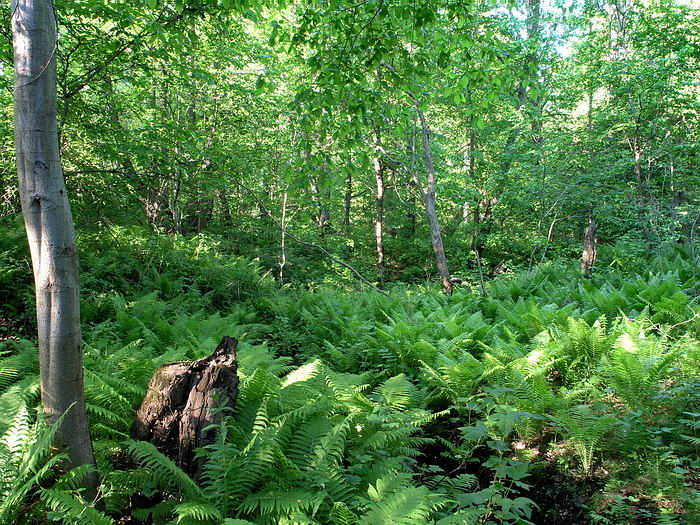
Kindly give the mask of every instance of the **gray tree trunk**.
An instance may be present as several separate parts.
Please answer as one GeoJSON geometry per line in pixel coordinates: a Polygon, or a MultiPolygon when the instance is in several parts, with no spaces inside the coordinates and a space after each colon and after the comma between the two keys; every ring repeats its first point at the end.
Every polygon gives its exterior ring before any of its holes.
{"type": "Polygon", "coordinates": [[[347,164],[348,171],[346,181],[346,188],[344,200],[344,211],[343,232],[345,237],[350,236],[351,218],[352,195],[353,187],[352,172],[350,168],[350,159],[348,159],[347,164]]]}
{"type": "MultiPolygon", "coordinates": [[[[524,79],[525,78],[531,83],[535,82],[533,74],[537,67],[537,50],[540,45],[541,28],[540,24],[541,14],[541,0],[527,0],[526,9],[526,30],[527,34],[524,43],[529,50],[524,57],[523,70],[522,74],[524,78],[521,78],[518,83],[517,92],[516,112],[520,114],[524,111],[528,102],[528,91],[524,79]]],[[[502,173],[505,175],[509,174],[513,161],[513,155],[516,143],[522,128],[518,125],[510,131],[504,150],[505,156],[501,169],[502,173]]]]}
{"type": "Polygon", "coordinates": [[[431,234],[431,239],[437,266],[444,292],[451,296],[453,287],[449,271],[441,235],[441,231],[436,209],[436,176],[434,167],[430,142],[430,130],[424,115],[420,107],[418,100],[414,98],[414,102],[419,118],[421,124],[427,174],[427,190],[423,193],[424,201],[429,222],[431,234]]]}
{"type": "Polygon", "coordinates": [[[379,128],[375,128],[375,148],[377,152],[373,162],[376,185],[375,206],[375,233],[377,257],[377,265],[378,287],[383,290],[385,277],[385,262],[384,239],[383,235],[384,231],[384,196],[385,188],[384,173],[385,167],[380,157],[381,139],[381,133],[379,128]]]}
{"type": "Polygon", "coordinates": [[[318,213],[314,218],[318,226],[321,237],[325,235],[327,228],[327,224],[330,218],[330,214],[320,188],[319,178],[312,176],[310,178],[312,196],[315,202],[318,213]]]}
{"type": "Polygon", "coordinates": [[[598,246],[597,237],[597,224],[595,220],[591,215],[589,218],[589,223],[584,235],[584,247],[582,255],[581,269],[585,277],[589,277],[592,273],[592,271],[597,259],[597,250],[598,246]]]}
{"type": "MultiPolygon", "coordinates": [[[[12,26],[15,69],[14,95],[15,143],[21,202],[35,278],[42,402],[51,421],[66,413],[57,435],[58,443],[68,454],[73,465],[95,464],[86,415],[83,387],[83,357],[82,353],[79,302],[79,273],[75,231],[60,162],[56,114],[56,27],[52,2],[48,0],[12,0],[12,26]]],[[[98,477],[93,472],[87,480],[88,489],[94,493],[98,477]]]]}

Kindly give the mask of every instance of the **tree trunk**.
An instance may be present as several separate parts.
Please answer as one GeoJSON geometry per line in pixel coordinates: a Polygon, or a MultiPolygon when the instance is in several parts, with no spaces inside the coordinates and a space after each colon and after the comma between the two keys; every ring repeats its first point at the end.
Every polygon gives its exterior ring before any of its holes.
{"type": "Polygon", "coordinates": [[[195,450],[214,442],[216,432],[210,427],[222,423],[222,407],[232,408],[238,397],[238,384],[236,355],[237,339],[225,336],[210,356],[193,362],[183,362],[166,365],[157,370],[150,382],[147,393],[137,413],[132,432],[134,438],[152,443],[186,472],[196,478],[201,474],[202,462],[195,459],[195,450]]]}
{"type": "Polygon", "coordinates": [[[312,196],[315,202],[315,206],[318,210],[318,214],[314,218],[318,226],[321,237],[325,236],[328,221],[330,217],[329,211],[325,205],[324,199],[320,187],[319,181],[315,176],[311,176],[310,181],[312,196]]]}
{"type": "MultiPolygon", "coordinates": [[[[529,49],[524,57],[523,70],[523,75],[529,84],[534,83],[536,75],[534,72],[538,66],[538,59],[536,51],[540,46],[541,24],[540,26],[541,14],[541,0],[527,0],[526,9],[526,38],[524,44],[529,49]]],[[[510,131],[506,143],[504,150],[505,154],[504,160],[501,166],[501,170],[504,175],[509,174],[513,161],[513,155],[516,143],[521,131],[520,124],[510,131]]],[[[517,113],[520,114],[524,111],[528,102],[528,89],[525,81],[522,77],[518,83],[516,91],[517,95],[517,100],[515,108],[517,113]]]]}
{"type": "MultiPolygon", "coordinates": [[[[409,231],[410,237],[414,237],[416,232],[417,224],[417,220],[415,190],[414,192],[412,187],[409,191],[410,193],[408,217],[409,221],[409,231]]],[[[410,156],[410,173],[415,175],[417,162],[416,139],[416,121],[414,116],[411,136],[410,137],[408,147],[408,152],[410,156]]],[[[409,187],[413,186],[422,193],[422,188],[417,183],[419,182],[415,178],[408,181],[409,187]]]]}
{"type": "Polygon", "coordinates": [[[589,218],[589,223],[584,236],[584,248],[583,250],[581,268],[584,276],[589,277],[592,273],[592,269],[595,264],[597,257],[597,250],[598,246],[597,237],[597,224],[591,215],[589,218]]]}
{"type": "Polygon", "coordinates": [[[636,181],[637,189],[638,218],[643,231],[643,235],[650,249],[653,245],[650,224],[648,219],[647,198],[647,193],[648,185],[645,187],[641,165],[643,152],[638,146],[639,139],[635,136],[630,142],[634,157],[634,172],[636,181]]]}
{"type": "MultiPolygon", "coordinates": [[[[481,258],[480,235],[481,226],[480,217],[480,206],[478,202],[474,214],[474,230],[472,238],[472,248],[475,252],[480,283],[481,293],[484,297],[486,294],[485,283],[481,258]]],[[[470,134],[468,148],[469,157],[468,168],[469,177],[471,181],[476,181],[476,167],[475,163],[476,145],[476,135],[472,127],[470,134]]],[[[468,217],[468,204],[464,202],[465,209],[463,213],[463,220],[467,223],[468,217]]]]}
{"type": "Polygon", "coordinates": [[[379,128],[375,128],[375,142],[376,156],[373,161],[376,186],[375,213],[375,233],[377,257],[377,265],[378,287],[382,290],[384,286],[385,270],[385,258],[383,237],[384,223],[384,195],[385,189],[384,172],[385,166],[378,154],[381,147],[381,136],[379,128]]]}
{"type": "Polygon", "coordinates": [[[353,184],[351,167],[350,165],[350,161],[348,158],[347,165],[347,169],[348,169],[346,181],[346,189],[344,201],[344,212],[343,231],[345,237],[349,237],[350,233],[350,228],[351,224],[350,220],[352,199],[353,184]]]}
{"type": "Polygon", "coordinates": [[[286,218],[288,195],[287,189],[284,190],[282,203],[281,226],[282,224],[281,233],[281,238],[280,247],[281,249],[279,261],[279,278],[280,286],[284,285],[284,270],[286,263],[286,218]]]}
{"type": "Polygon", "coordinates": [[[147,187],[147,194],[144,200],[144,210],[149,224],[155,229],[159,227],[169,206],[167,200],[168,187],[169,183],[167,179],[163,178],[159,178],[157,182],[157,186],[151,185],[147,187]]]}
{"type": "MultiPolygon", "coordinates": [[[[15,71],[14,95],[15,140],[21,202],[31,254],[35,281],[42,402],[51,422],[65,414],[57,435],[59,446],[66,450],[73,465],[95,464],[84,401],[79,292],[79,271],[75,231],[60,161],[56,117],[56,27],[52,2],[48,0],[12,0],[12,24],[15,71]]],[[[86,481],[89,496],[93,496],[97,485],[97,475],[91,472],[86,481]]]]}
{"type": "Polygon", "coordinates": [[[440,276],[444,292],[451,296],[453,287],[445,254],[436,207],[436,179],[430,143],[430,130],[420,106],[418,100],[414,98],[414,103],[421,123],[423,144],[425,156],[426,168],[428,177],[427,188],[423,195],[431,233],[431,240],[435,256],[437,268],[440,276]]]}
{"type": "Polygon", "coordinates": [[[181,233],[181,215],[178,208],[179,204],[179,200],[181,188],[181,183],[179,175],[173,180],[172,198],[170,206],[171,214],[173,225],[172,231],[177,235],[181,233]]]}

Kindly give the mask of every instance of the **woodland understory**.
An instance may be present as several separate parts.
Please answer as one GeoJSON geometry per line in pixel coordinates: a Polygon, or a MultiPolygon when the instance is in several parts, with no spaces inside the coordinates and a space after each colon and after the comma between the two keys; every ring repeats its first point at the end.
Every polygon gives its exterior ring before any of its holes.
{"type": "Polygon", "coordinates": [[[302,0],[267,2],[251,0],[21,0],[0,9],[0,523],[300,525],[531,524],[700,524],[700,204],[700,4],[694,0],[302,0]],[[207,358],[226,335],[237,340],[237,399],[217,410],[212,442],[197,450],[196,473],[134,434],[136,414],[159,367],[207,358]],[[52,399],[67,392],[53,382],[46,355],[61,357],[50,341],[61,329],[46,330],[46,311],[71,323],[77,362],[68,373],[83,371],[79,398],[52,399]],[[59,298],[62,257],[76,266],[78,250],[80,291],[59,298]],[[42,13],[43,56],[20,44],[32,28],[28,5],[42,13]],[[85,459],[67,441],[80,418],[84,393],[85,459]],[[34,161],[37,147],[27,135],[56,136],[48,161],[34,161]],[[42,184],[49,181],[57,198],[47,207],[42,184]],[[58,257],[47,264],[53,236],[60,237],[58,257]],[[47,130],[31,123],[40,112],[47,130]]]}

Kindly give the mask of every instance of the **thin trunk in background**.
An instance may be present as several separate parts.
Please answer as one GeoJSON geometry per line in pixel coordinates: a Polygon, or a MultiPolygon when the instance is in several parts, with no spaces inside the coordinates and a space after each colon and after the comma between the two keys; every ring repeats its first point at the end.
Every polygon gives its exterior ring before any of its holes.
{"type": "Polygon", "coordinates": [[[346,189],[344,200],[344,211],[343,232],[345,237],[349,237],[350,233],[350,227],[351,225],[350,220],[352,200],[353,183],[350,159],[347,159],[347,166],[346,189]]]}
{"type": "Polygon", "coordinates": [[[286,237],[286,216],[288,195],[288,191],[286,189],[283,194],[282,206],[281,223],[281,250],[279,264],[279,278],[280,286],[284,285],[284,270],[286,263],[286,254],[285,245],[286,237]]]}
{"type": "Polygon", "coordinates": [[[597,259],[597,250],[598,246],[597,235],[597,223],[591,214],[589,217],[589,223],[584,235],[584,245],[582,257],[581,268],[585,277],[590,277],[593,268],[597,259]]]}
{"type": "Polygon", "coordinates": [[[438,270],[442,284],[443,291],[449,295],[452,294],[453,288],[443,244],[439,222],[436,209],[436,176],[433,162],[432,151],[430,143],[430,130],[424,114],[420,107],[419,101],[414,97],[412,97],[420,121],[422,132],[422,136],[427,174],[427,187],[426,191],[422,192],[430,227],[431,236],[431,240],[438,270]]]}
{"type": "MultiPolygon", "coordinates": [[[[535,83],[535,79],[533,73],[537,68],[538,62],[538,58],[535,47],[539,46],[541,33],[541,0],[527,0],[526,9],[526,34],[525,45],[529,48],[524,58],[523,71],[523,77],[518,81],[518,85],[516,90],[517,96],[517,100],[515,108],[518,114],[522,114],[524,111],[528,102],[528,91],[527,84],[535,83]]],[[[501,170],[503,174],[507,175],[511,168],[513,159],[512,158],[516,142],[522,130],[519,124],[510,131],[504,148],[505,156],[503,163],[501,165],[501,170]]]]}
{"type": "MultiPolygon", "coordinates": [[[[410,168],[410,173],[415,174],[417,160],[416,141],[416,122],[414,116],[414,123],[413,121],[412,131],[409,142],[410,168]]],[[[417,223],[416,204],[415,191],[410,192],[409,222],[410,228],[409,230],[411,237],[415,236],[417,223]]],[[[422,189],[416,185],[416,179],[409,179],[409,185],[415,186],[422,194],[422,189]]]]}
{"type": "Polygon", "coordinates": [[[375,205],[375,234],[377,257],[377,267],[378,287],[382,290],[384,286],[385,270],[385,259],[383,235],[384,235],[384,200],[385,184],[384,175],[385,167],[380,157],[381,141],[381,132],[379,128],[375,128],[375,138],[374,136],[376,154],[373,163],[376,186],[375,205]]]}
{"type": "Polygon", "coordinates": [[[310,184],[313,200],[318,213],[315,215],[314,219],[318,226],[321,237],[325,235],[327,227],[327,223],[330,217],[330,214],[326,206],[325,200],[321,190],[319,181],[316,176],[310,176],[310,184]]]}
{"type": "MultiPolygon", "coordinates": [[[[58,445],[67,452],[73,465],[95,465],[83,393],[83,359],[80,322],[79,271],[75,231],[60,161],[56,114],[56,24],[52,2],[48,0],[12,0],[12,26],[15,70],[14,90],[15,143],[21,203],[31,255],[35,283],[42,403],[51,422],[64,415],[57,433],[58,445]]],[[[89,497],[94,496],[98,476],[93,472],[88,474],[86,481],[89,497]]]]}
{"type": "MultiPolygon", "coordinates": [[[[480,206],[477,205],[474,215],[474,230],[471,244],[476,256],[477,266],[479,276],[481,293],[485,296],[486,294],[485,282],[481,257],[480,236],[481,231],[480,210],[480,206]]],[[[470,133],[468,147],[468,171],[470,180],[474,181],[476,177],[475,155],[476,151],[476,134],[472,126],[470,133]]],[[[468,214],[464,218],[465,222],[468,218],[468,214]]]]}

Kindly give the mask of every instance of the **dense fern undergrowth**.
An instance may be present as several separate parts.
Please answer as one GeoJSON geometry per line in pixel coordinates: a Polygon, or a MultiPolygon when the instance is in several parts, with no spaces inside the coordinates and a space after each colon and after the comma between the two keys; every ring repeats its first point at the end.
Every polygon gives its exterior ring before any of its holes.
{"type": "Polygon", "coordinates": [[[0,239],[0,293],[4,298],[0,352],[0,510],[1,523],[93,523],[358,524],[700,523],[700,331],[697,268],[692,251],[680,245],[653,256],[629,258],[610,250],[591,279],[582,279],[574,265],[543,264],[532,271],[500,276],[489,283],[484,298],[465,285],[449,298],[430,287],[393,285],[387,297],[368,291],[282,289],[253,261],[227,255],[214,238],[164,238],[115,227],[100,235],[81,235],[86,394],[101,483],[98,502],[85,501],[78,488],[85,469],[64,470],[50,446],[54,430],[40,417],[37,351],[30,334],[32,298],[22,234],[9,227],[0,239]],[[197,484],[149,444],[129,440],[129,429],[153,371],[162,364],[207,356],[224,334],[239,338],[240,396],[235,408],[226,410],[216,443],[201,451],[207,462],[197,484]]]}

